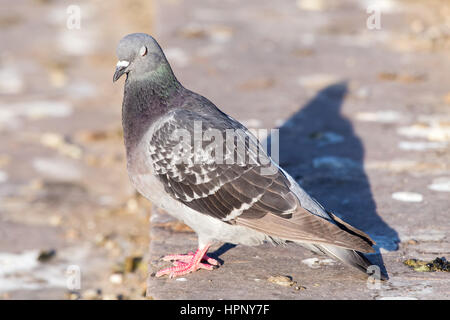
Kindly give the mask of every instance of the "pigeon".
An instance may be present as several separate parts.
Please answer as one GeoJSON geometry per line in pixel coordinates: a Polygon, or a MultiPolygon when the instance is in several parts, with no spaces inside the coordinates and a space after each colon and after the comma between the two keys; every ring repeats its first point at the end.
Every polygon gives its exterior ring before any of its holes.
{"type": "Polygon", "coordinates": [[[127,160],[127,168],[130,180],[136,190],[155,205],[161,208],[193,229],[198,237],[198,251],[185,254],[174,254],[163,257],[164,261],[172,261],[173,265],[157,272],[156,277],[167,275],[171,278],[185,275],[200,269],[213,270],[220,263],[206,253],[213,243],[220,242],[253,246],[268,242],[277,245],[292,243],[301,245],[316,253],[327,255],[365,272],[372,263],[362,254],[374,252],[374,241],[365,233],[350,225],[326,209],[314,199],[284,170],[276,164],[266,152],[256,137],[242,124],[217,108],[210,100],[185,88],[176,78],[160,46],[152,36],[142,33],[134,33],[121,38],[117,48],[118,61],[113,78],[113,83],[126,73],[122,110],[122,121],[127,160]]]}

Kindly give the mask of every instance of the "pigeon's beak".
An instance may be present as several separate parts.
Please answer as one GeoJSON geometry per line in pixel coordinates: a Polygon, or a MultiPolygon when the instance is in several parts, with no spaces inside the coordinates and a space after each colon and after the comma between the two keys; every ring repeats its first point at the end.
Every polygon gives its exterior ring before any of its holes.
{"type": "Polygon", "coordinates": [[[113,78],[113,82],[117,81],[127,70],[129,63],[128,61],[122,60],[117,63],[115,72],[113,78]]]}

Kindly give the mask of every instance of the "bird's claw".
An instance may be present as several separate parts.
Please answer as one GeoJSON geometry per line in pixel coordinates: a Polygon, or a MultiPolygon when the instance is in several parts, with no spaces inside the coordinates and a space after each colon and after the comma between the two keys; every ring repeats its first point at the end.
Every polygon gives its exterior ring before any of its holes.
{"type": "Polygon", "coordinates": [[[172,261],[173,267],[166,268],[161,270],[157,272],[155,276],[158,277],[165,275],[169,275],[169,278],[173,278],[187,274],[195,271],[199,269],[212,270],[220,264],[217,260],[210,257],[205,253],[203,256],[197,251],[196,253],[190,252],[187,254],[181,254],[169,255],[162,257],[162,261],[172,261]]]}

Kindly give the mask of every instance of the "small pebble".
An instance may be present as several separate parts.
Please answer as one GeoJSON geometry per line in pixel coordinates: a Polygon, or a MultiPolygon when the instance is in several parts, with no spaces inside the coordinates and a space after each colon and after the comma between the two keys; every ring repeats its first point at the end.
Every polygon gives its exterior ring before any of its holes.
{"type": "Polygon", "coordinates": [[[410,202],[421,202],[423,201],[423,197],[422,195],[418,193],[406,192],[396,192],[392,194],[392,198],[399,201],[410,202]]]}
{"type": "Polygon", "coordinates": [[[450,177],[442,177],[440,178],[434,179],[431,185],[428,186],[429,189],[434,191],[445,192],[450,192],[450,177]]]}
{"type": "Polygon", "coordinates": [[[71,300],[78,300],[82,297],[81,296],[79,292],[69,292],[67,295],[68,299],[71,300]]]}
{"type": "Polygon", "coordinates": [[[296,286],[294,289],[298,291],[302,290],[306,290],[307,288],[303,286],[296,286]]]}
{"type": "Polygon", "coordinates": [[[311,258],[307,259],[301,260],[303,261],[301,262],[307,265],[311,268],[315,269],[320,267],[319,260],[318,258],[311,258]]]}
{"type": "Polygon", "coordinates": [[[311,258],[307,259],[301,260],[303,261],[301,262],[307,265],[311,268],[316,269],[323,265],[333,265],[335,262],[331,259],[322,259],[314,258],[311,258]]]}
{"type": "Polygon", "coordinates": [[[397,131],[398,134],[412,138],[425,138],[431,141],[446,142],[450,141],[450,127],[442,125],[438,123],[430,123],[428,126],[422,123],[418,123],[411,126],[398,128],[397,131]]]}
{"type": "Polygon", "coordinates": [[[109,281],[114,284],[122,284],[123,282],[123,275],[119,273],[115,273],[113,274],[109,277],[109,281]]]}
{"type": "Polygon", "coordinates": [[[56,250],[52,249],[48,250],[44,250],[40,251],[40,252],[37,258],[39,262],[46,262],[53,258],[56,254],[56,250]]]}
{"type": "Polygon", "coordinates": [[[188,280],[185,278],[176,278],[176,281],[184,282],[188,280]]]}
{"type": "Polygon", "coordinates": [[[99,289],[89,289],[85,291],[84,291],[82,295],[82,298],[86,300],[94,300],[101,299],[102,293],[103,292],[99,289]]]}
{"type": "Polygon", "coordinates": [[[126,257],[125,261],[124,270],[125,272],[130,273],[135,272],[138,268],[140,265],[142,261],[142,256],[128,256],[130,257],[126,257]]]}
{"type": "Polygon", "coordinates": [[[425,151],[435,149],[442,149],[446,148],[447,144],[446,142],[434,142],[414,141],[403,141],[399,142],[398,147],[403,150],[412,151],[425,151]]]}
{"type": "Polygon", "coordinates": [[[399,112],[391,110],[382,110],[384,111],[370,112],[361,112],[356,114],[356,119],[360,121],[369,122],[391,123],[393,123],[399,121],[402,117],[402,116],[399,112]]]}
{"type": "Polygon", "coordinates": [[[293,286],[297,283],[294,281],[293,282],[291,278],[287,276],[278,275],[276,276],[270,276],[268,279],[269,282],[282,286],[289,287],[293,286]]]}

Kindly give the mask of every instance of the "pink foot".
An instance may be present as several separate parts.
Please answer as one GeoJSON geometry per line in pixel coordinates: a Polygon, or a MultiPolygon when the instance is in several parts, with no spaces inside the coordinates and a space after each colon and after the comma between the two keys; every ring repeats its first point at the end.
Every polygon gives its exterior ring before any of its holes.
{"type": "Polygon", "coordinates": [[[185,255],[169,255],[162,258],[165,261],[170,261],[174,260],[173,265],[175,266],[160,270],[156,273],[156,277],[159,277],[168,274],[170,279],[171,278],[184,275],[195,271],[199,269],[213,270],[214,265],[219,265],[218,261],[206,255],[209,245],[202,249],[198,249],[195,254],[192,251],[185,255]],[[202,260],[208,263],[201,263],[202,260]]]}

